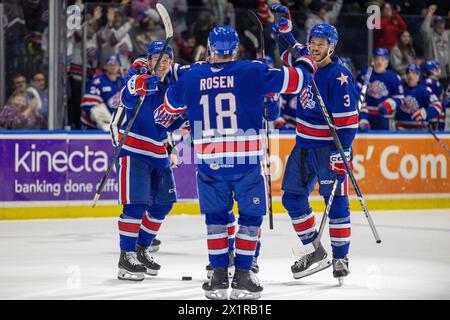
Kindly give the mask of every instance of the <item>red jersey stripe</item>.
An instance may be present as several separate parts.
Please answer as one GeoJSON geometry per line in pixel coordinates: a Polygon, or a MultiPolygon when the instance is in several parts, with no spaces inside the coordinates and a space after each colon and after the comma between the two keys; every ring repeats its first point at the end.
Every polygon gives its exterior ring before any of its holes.
{"type": "Polygon", "coordinates": [[[235,241],[235,245],[236,249],[248,250],[252,251],[256,250],[257,242],[258,241],[253,241],[245,240],[240,238],[236,238],[235,241]]]}
{"type": "MultiPolygon", "coordinates": [[[[125,144],[131,147],[142,149],[153,152],[159,154],[166,154],[166,147],[164,146],[159,146],[147,141],[140,140],[140,139],[129,136],[127,136],[125,140],[125,144]]],[[[119,141],[121,141],[122,137],[122,133],[119,133],[119,141]]]]}
{"type": "Polygon", "coordinates": [[[285,93],[291,93],[296,91],[298,87],[299,83],[299,76],[296,69],[292,67],[290,67],[289,69],[288,67],[289,73],[289,78],[288,87],[285,93]]]}
{"type": "Polygon", "coordinates": [[[120,221],[118,222],[119,230],[122,231],[130,232],[134,233],[138,233],[140,229],[140,225],[138,224],[133,224],[125,223],[120,221]]]}
{"type": "Polygon", "coordinates": [[[334,124],[339,127],[344,126],[355,124],[359,123],[358,122],[358,115],[356,114],[352,116],[343,117],[339,118],[335,117],[334,120],[334,124]]]}
{"type": "Polygon", "coordinates": [[[298,132],[309,135],[313,136],[322,137],[331,137],[331,133],[329,129],[317,129],[308,127],[298,122],[296,127],[298,132]]]}
{"type": "Polygon", "coordinates": [[[309,229],[315,226],[315,217],[313,216],[304,222],[295,224],[293,224],[295,231],[298,232],[304,231],[309,229]]]}

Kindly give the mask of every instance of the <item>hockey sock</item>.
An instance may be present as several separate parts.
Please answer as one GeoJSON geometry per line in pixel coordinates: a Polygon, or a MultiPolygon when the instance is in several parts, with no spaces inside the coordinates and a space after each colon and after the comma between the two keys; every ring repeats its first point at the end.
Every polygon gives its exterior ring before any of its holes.
{"type": "Polygon", "coordinates": [[[239,226],[239,229],[237,233],[235,242],[236,246],[236,250],[235,267],[241,269],[250,270],[252,265],[252,261],[257,247],[259,230],[262,223],[262,216],[252,216],[244,215],[240,214],[238,222],[239,226]]]}
{"type": "Polygon", "coordinates": [[[235,216],[233,211],[231,209],[228,214],[228,222],[227,226],[228,234],[228,238],[229,252],[233,252],[235,249],[235,237],[236,221],[235,216]]]}
{"type": "Polygon", "coordinates": [[[208,255],[210,263],[213,268],[228,267],[229,263],[229,257],[228,253],[229,249],[227,223],[228,225],[228,212],[221,212],[217,213],[205,213],[205,220],[207,227],[207,237],[208,255]]]}
{"type": "Polygon", "coordinates": [[[123,205],[123,212],[120,217],[118,221],[119,234],[120,238],[120,249],[126,251],[135,251],[136,241],[138,237],[139,232],[143,214],[144,214],[146,206],[144,205],[123,205]]]}
{"type": "Polygon", "coordinates": [[[285,192],[282,198],[282,202],[292,220],[293,227],[303,245],[306,245],[312,242],[317,237],[317,233],[315,225],[315,217],[311,207],[306,196],[285,192]]]}
{"type": "Polygon", "coordinates": [[[149,207],[143,216],[141,224],[137,241],[138,244],[144,247],[150,246],[153,240],[156,236],[165,217],[169,213],[172,208],[172,203],[167,205],[153,205],[149,207]]]}
{"type": "MultiPolygon", "coordinates": [[[[347,196],[335,196],[332,203],[329,214],[329,231],[333,255],[334,258],[343,258],[348,254],[349,250],[351,232],[350,215],[349,202],[347,196]]],[[[326,204],[329,197],[324,197],[326,204]]]]}

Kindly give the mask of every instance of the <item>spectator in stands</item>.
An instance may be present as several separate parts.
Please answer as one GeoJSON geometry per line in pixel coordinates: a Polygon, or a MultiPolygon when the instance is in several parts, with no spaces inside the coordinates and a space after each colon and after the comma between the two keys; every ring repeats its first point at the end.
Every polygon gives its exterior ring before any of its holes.
{"type": "MultiPolygon", "coordinates": [[[[82,31],[74,28],[69,28],[67,35],[67,45],[68,65],[69,69],[68,71],[69,89],[70,87],[68,102],[69,123],[72,129],[80,129],[80,121],[81,111],[80,106],[82,94],[82,86],[83,42],[82,31]]],[[[104,13],[101,7],[96,6],[92,13],[86,15],[85,20],[87,23],[87,41],[85,45],[87,59],[86,64],[87,77],[90,78],[95,74],[98,67],[98,56],[97,58],[98,48],[97,36],[99,29],[99,21],[104,13]]],[[[84,5],[82,1],[78,0],[76,3],[80,8],[83,13],[84,5]]]]}
{"type": "Polygon", "coordinates": [[[26,31],[24,15],[21,3],[15,0],[4,0],[4,13],[6,25],[4,29],[5,35],[5,46],[9,50],[5,50],[6,70],[6,74],[11,74],[15,72],[21,72],[24,66],[22,64],[20,60],[25,54],[25,40],[26,31]]]}
{"type": "Polygon", "coordinates": [[[120,64],[124,73],[129,69],[131,62],[133,46],[129,32],[130,31],[134,20],[131,17],[127,18],[124,12],[118,8],[112,6],[107,8],[107,24],[99,33],[99,39],[98,39],[101,49],[102,60],[101,58],[102,65],[106,62],[106,58],[113,55],[117,55],[120,60],[120,64]]]}
{"type": "Polygon", "coordinates": [[[305,23],[305,28],[307,36],[311,29],[315,24],[324,23],[335,24],[342,8],[343,0],[334,1],[331,10],[327,10],[328,5],[319,0],[313,0],[309,6],[311,12],[307,14],[307,19],[305,23]]]}
{"type": "Polygon", "coordinates": [[[381,22],[381,29],[374,29],[374,46],[377,47],[387,48],[390,51],[395,45],[397,43],[400,31],[407,29],[407,24],[400,15],[400,8],[398,5],[394,11],[391,3],[385,2],[383,9],[383,16],[381,22]]]}
{"type": "Polygon", "coordinates": [[[402,30],[399,35],[399,40],[397,44],[393,48],[390,53],[390,61],[392,69],[398,73],[403,80],[405,77],[405,70],[408,65],[415,63],[416,55],[415,51],[412,45],[412,42],[410,34],[407,30],[402,30]]]}
{"type": "Polygon", "coordinates": [[[0,113],[0,129],[17,130],[44,129],[47,127],[45,119],[42,116],[37,110],[37,104],[35,100],[30,101],[30,103],[27,102],[27,94],[25,90],[19,89],[14,91],[7,104],[0,113]]]}
{"type": "Polygon", "coordinates": [[[160,26],[160,17],[158,13],[155,9],[151,8],[141,13],[142,18],[139,21],[138,25],[132,28],[130,32],[130,36],[132,40],[133,46],[133,55],[137,57],[146,54],[147,50],[148,44],[155,40],[161,39],[165,39],[165,33],[164,29],[160,26]]]}
{"type": "Polygon", "coordinates": [[[27,81],[25,76],[21,74],[14,74],[12,77],[12,91],[18,90],[18,89],[22,90],[26,90],[27,86],[27,81]]]}
{"type": "Polygon", "coordinates": [[[445,30],[445,18],[438,16],[433,16],[437,9],[437,5],[429,5],[426,15],[421,27],[422,34],[425,48],[424,49],[425,53],[424,54],[426,60],[435,60],[439,62],[442,71],[440,79],[442,85],[447,85],[447,80],[450,76],[449,72],[450,66],[450,30],[445,30]]]}
{"type": "Polygon", "coordinates": [[[139,23],[139,21],[144,17],[141,12],[145,12],[149,9],[155,9],[156,5],[158,2],[158,0],[132,0],[131,3],[131,8],[132,16],[135,21],[139,23]]]}
{"type": "Polygon", "coordinates": [[[194,37],[196,46],[200,45],[206,48],[207,44],[207,40],[210,32],[213,28],[215,24],[214,20],[209,11],[200,11],[196,20],[191,26],[190,35],[194,37]]]}
{"type": "Polygon", "coordinates": [[[31,83],[26,92],[32,97],[32,100],[35,100],[37,104],[37,109],[44,119],[48,119],[48,91],[46,87],[46,78],[44,73],[39,72],[33,75],[31,83]]]}

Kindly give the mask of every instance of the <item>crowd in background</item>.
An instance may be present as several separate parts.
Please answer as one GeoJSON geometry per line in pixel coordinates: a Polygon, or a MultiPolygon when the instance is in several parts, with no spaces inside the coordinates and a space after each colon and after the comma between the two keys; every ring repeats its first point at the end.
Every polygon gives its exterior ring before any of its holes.
{"type": "MultiPolygon", "coordinates": [[[[147,46],[152,40],[164,38],[165,32],[155,7],[156,3],[161,3],[168,9],[174,28],[174,47],[176,62],[186,64],[205,59],[209,31],[217,24],[231,24],[239,31],[241,41],[238,53],[238,59],[255,59],[257,50],[256,29],[246,17],[246,9],[255,10],[263,23],[266,53],[275,59],[275,65],[279,66],[278,54],[271,27],[274,17],[268,9],[268,4],[280,2],[293,12],[295,38],[304,43],[312,26],[317,23],[330,23],[336,25],[341,37],[336,54],[351,58],[349,65],[355,75],[367,64],[367,41],[354,38],[362,35],[367,39],[366,22],[366,8],[373,4],[380,6],[382,15],[381,28],[374,31],[374,46],[388,49],[390,53],[390,68],[404,78],[406,67],[412,63],[421,65],[428,60],[436,60],[440,65],[440,82],[446,88],[450,74],[450,3],[446,1],[372,1],[268,0],[134,0],[88,1],[68,1],[68,5],[76,5],[82,9],[82,21],[86,26],[86,39],[83,43],[82,29],[69,29],[67,35],[67,70],[68,78],[67,99],[68,115],[67,124],[74,129],[80,129],[82,90],[83,47],[86,51],[87,83],[95,75],[103,71],[107,57],[116,55],[120,63],[120,74],[124,74],[134,59],[146,53],[147,46]],[[360,19],[344,19],[350,15],[359,15],[360,19]]],[[[5,29],[6,51],[6,77],[10,82],[7,88],[8,101],[0,112],[0,129],[41,129],[47,127],[48,97],[46,82],[48,70],[48,0],[4,0],[6,23],[5,29]]]]}

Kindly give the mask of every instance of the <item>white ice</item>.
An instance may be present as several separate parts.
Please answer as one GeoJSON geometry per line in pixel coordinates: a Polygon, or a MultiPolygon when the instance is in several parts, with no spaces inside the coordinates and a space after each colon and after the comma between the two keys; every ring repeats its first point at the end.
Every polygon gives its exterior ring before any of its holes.
{"type": "MultiPolygon", "coordinates": [[[[204,219],[200,216],[177,215],[168,217],[160,230],[161,248],[155,255],[155,260],[163,266],[158,277],[147,277],[142,283],[117,280],[118,243],[117,220],[112,218],[11,221],[0,221],[0,299],[205,299],[201,286],[206,277],[205,267],[207,260],[204,219]],[[181,281],[182,276],[192,276],[193,281],[181,281]]],[[[363,214],[359,212],[352,212],[352,242],[349,256],[351,273],[347,278],[343,287],[339,288],[330,268],[301,280],[293,280],[289,267],[298,258],[293,255],[293,248],[299,245],[288,216],[279,214],[275,215],[275,229],[270,231],[266,220],[263,227],[262,248],[259,263],[261,271],[258,276],[264,288],[261,299],[450,299],[450,210],[418,210],[414,211],[372,211],[372,216],[382,239],[383,244],[376,244],[363,214]]],[[[324,232],[324,245],[330,252],[329,235],[324,232]]],[[[316,218],[318,222],[322,219],[319,213],[316,218]]]]}

